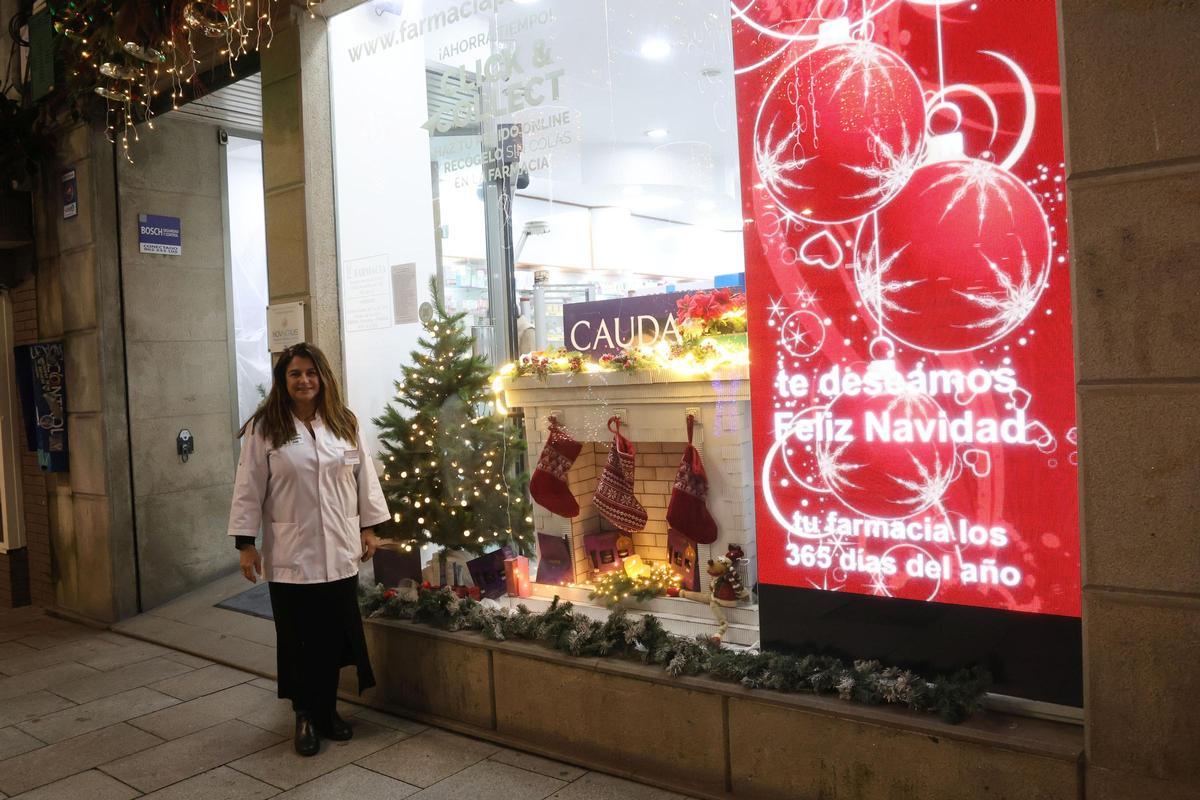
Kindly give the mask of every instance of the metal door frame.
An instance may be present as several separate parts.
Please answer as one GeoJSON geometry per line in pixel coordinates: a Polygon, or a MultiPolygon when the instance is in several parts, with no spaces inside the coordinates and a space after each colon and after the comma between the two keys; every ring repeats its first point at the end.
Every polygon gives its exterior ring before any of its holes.
{"type": "MultiPolygon", "coordinates": [[[[240,453],[240,440],[237,435],[241,425],[238,389],[235,306],[233,301],[232,252],[230,228],[230,214],[227,141],[223,138],[219,144],[219,173],[222,213],[224,271],[227,320],[227,334],[229,369],[231,418],[234,422],[231,434],[234,440],[233,453],[233,466],[235,469],[240,453]]],[[[261,158],[263,133],[243,129],[218,126],[218,131],[230,137],[258,142],[261,158]]]]}

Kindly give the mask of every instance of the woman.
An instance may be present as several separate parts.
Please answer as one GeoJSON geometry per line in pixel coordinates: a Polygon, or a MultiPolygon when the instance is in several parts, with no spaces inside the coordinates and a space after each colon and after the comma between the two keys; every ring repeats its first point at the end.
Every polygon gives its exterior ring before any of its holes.
{"type": "Polygon", "coordinates": [[[346,407],[325,355],[312,344],[302,343],[285,349],[274,366],[271,392],[239,432],[243,440],[227,534],[236,538],[243,575],[253,583],[260,574],[268,581],[277,636],[278,696],[290,699],[296,713],[295,748],[302,756],[314,755],[319,749],[319,736],[340,741],[352,738],[352,729],[335,711],[340,666],[356,664],[360,693],[374,684],[357,603],[357,561],[371,559],[378,544],[373,528],[390,516],[371,458],[363,446],[355,415],[346,407]],[[260,528],[263,536],[261,556],[254,544],[260,528]]]}

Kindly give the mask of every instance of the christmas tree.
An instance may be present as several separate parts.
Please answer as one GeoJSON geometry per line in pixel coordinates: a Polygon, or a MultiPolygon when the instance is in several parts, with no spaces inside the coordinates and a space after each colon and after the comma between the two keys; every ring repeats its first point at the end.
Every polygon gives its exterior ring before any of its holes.
{"type": "Polygon", "coordinates": [[[473,338],[463,329],[464,314],[448,314],[435,281],[432,285],[434,314],[396,385],[396,401],[372,422],[378,427],[385,470],[383,486],[395,524],[385,531],[410,547],[436,546],[478,554],[508,543],[526,555],[533,552],[527,474],[520,470],[525,446],[518,427],[505,417],[495,414],[490,387],[490,370],[485,358],[473,355],[473,338]]]}

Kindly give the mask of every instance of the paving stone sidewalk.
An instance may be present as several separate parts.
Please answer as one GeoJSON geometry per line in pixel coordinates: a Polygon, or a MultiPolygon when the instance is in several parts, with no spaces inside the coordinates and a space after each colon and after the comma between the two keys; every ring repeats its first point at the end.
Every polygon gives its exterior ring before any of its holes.
{"type": "Polygon", "coordinates": [[[294,754],[290,738],[294,719],[289,702],[276,699],[274,681],[159,645],[61,620],[34,608],[0,610],[0,800],[125,800],[141,797],[157,800],[321,800],[325,798],[442,800],[499,797],[521,800],[685,800],[682,796],[497,746],[347,703],[338,706],[356,732],[349,743],[322,742],[321,754],[307,759],[294,754]]]}

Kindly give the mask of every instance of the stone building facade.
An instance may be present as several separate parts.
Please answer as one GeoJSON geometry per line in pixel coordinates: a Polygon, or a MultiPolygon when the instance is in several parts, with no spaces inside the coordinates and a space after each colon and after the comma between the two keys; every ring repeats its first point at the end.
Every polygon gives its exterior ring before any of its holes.
{"type": "MultiPolygon", "coordinates": [[[[1192,97],[1200,78],[1200,4],[1191,0],[1059,0],[1064,91],[1081,464],[1085,700],[1083,790],[1089,800],[1141,797],[1182,800],[1200,793],[1200,669],[1200,549],[1194,544],[1200,513],[1200,327],[1194,308],[1200,293],[1200,133],[1192,97]]],[[[0,556],[0,603],[32,602],[105,624],[134,614],[160,590],[167,597],[234,565],[232,550],[196,548],[182,573],[152,577],[134,575],[134,549],[191,542],[178,519],[220,507],[229,490],[233,451],[219,445],[202,479],[163,477],[174,454],[160,449],[172,416],[194,410],[159,408],[196,395],[215,421],[229,399],[208,395],[171,365],[205,358],[161,331],[132,340],[125,325],[140,304],[170,302],[195,288],[176,276],[149,277],[139,289],[117,263],[129,232],[119,234],[114,179],[129,174],[103,136],[78,128],[67,137],[55,169],[75,168],[84,211],[75,221],[58,219],[52,185],[43,186],[38,209],[38,273],[14,293],[17,341],[64,339],[71,383],[71,473],[44,477],[28,457],[22,474],[27,547],[0,556]],[[135,504],[146,508],[134,538],[135,504]],[[146,394],[167,383],[173,390],[157,398],[146,394]]],[[[307,302],[310,338],[341,364],[329,116],[329,81],[323,17],[279,20],[273,45],[262,59],[266,215],[271,300],[307,302]]],[[[196,194],[185,175],[175,187],[143,183],[139,190],[178,196],[196,194]]],[[[222,342],[215,325],[188,339],[222,342]]],[[[205,153],[199,134],[188,128],[173,141],[195,135],[192,150],[205,153]]],[[[322,13],[332,15],[349,2],[327,0],[322,13]]],[[[993,758],[972,750],[963,759],[993,758]]]]}

